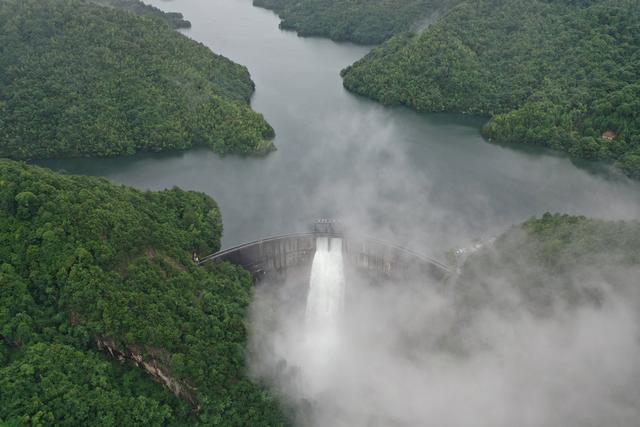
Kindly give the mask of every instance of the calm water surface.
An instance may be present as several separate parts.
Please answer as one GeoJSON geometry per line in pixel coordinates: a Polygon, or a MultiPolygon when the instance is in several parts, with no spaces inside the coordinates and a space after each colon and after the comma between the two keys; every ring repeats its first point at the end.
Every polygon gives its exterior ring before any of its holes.
{"type": "Polygon", "coordinates": [[[271,235],[306,230],[308,223],[321,216],[343,219],[352,229],[402,244],[432,255],[441,256],[444,249],[480,237],[493,235],[527,218],[550,210],[606,218],[624,219],[640,217],[640,186],[624,179],[574,166],[567,158],[538,150],[504,147],[484,142],[479,133],[481,119],[449,115],[422,115],[400,108],[387,108],[345,92],[338,71],[365,55],[369,48],[317,39],[299,38],[293,33],[278,30],[278,19],[272,12],[252,7],[251,0],[154,0],[149,2],[163,9],[181,11],[194,27],[183,33],[249,68],[257,89],[251,105],[275,127],[277,151],[264,158],[220,157],[203,148],[184,152],[140,155],[124,158],[48,161],[43,164],[75,173],[104,176],[114,181],[143,189],[162,189],[176,186],[213,195],[221,207],[225,226],[223,243],[225,247],[271,235]]]}

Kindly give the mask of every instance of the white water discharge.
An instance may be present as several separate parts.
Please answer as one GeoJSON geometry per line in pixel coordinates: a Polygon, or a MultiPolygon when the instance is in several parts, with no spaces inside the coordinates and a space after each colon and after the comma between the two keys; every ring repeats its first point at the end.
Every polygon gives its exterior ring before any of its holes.
{"type": "Polygon", "coordinates": [[[329,325],[336,325],[344,309],[345,282],[344,273],[344,266],[342,254],[342,239],[338,238],[318,237],[316,243],[316,252],[314,257],[311,271],[309,292],[307,297],[306,316],[307,327],[312,334],[318,327],[329,325]]]}
{"type": "Polygon", "coordinates": [[[313,394],[320,392],[324,389],[340,345],[340,325],[345,303],[345,286],[344,265],[342,251],[342,239],[338,238],[318,237],[316,243],[316,250],[311,269],[310,282],[305,315],[305,335],[303,368],[307,392],[313,394]]]}

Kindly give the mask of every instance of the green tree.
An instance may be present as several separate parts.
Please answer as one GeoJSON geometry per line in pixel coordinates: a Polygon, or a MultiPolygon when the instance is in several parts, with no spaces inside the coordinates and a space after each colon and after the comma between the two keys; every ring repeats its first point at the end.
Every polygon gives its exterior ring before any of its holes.
{"type": "Polygon", "coordinates": [[[255,87],[246,68],[212,52],[204,46],[173,30],[163,19],[142,11],[144,17],[112,6],[132,5],[133,0],[2,0],[0,4],[0,101],[3,105],[0,109],[0,156],[21,159],[61,157],[130,155],[140,151],[156,151],[185,149],[200,145],[208,146],[218,153],[259,154],[272,150],[274,131],[261,115],[250,109],[249,101],[255,87]]]}
{"type": "Polygon", "coordinates": [[[24,191],[26,192],[21,192],[16,195],[15,199],[17,206],[17,217],[21,219],[28,219],[35,214],[39,206],[39,201],[36,195],[28,191],[24,191]]]}
{"type": "Polygon", "coordinates": [[[172,189],[159,192],[143,192],[112,184],[101,178],[69,176],[7,160],[0,160],[0,192],[16,193],[17,210],[9,204],[0,205],[0,393],[0,421],[16,425],[150,425],[210,423],[233,426],[286,424],[276,400],[247,379],[244,355],[247,334],[244,320],[251,295],[252,281],[248,272],[229,263],[200,267],[191,262],[191,252],[212,253],[219,249],[222,225],[217,203],[204,194],[172,189]],[[137,357],[156,368],[175,385],[173,392],[152,380],[142,367],[132,364],[137,357]]]}
{"type": "Polygon", "coordinates": [[[396,35],[342,72],[345,88],[389,105],[406,105],[419,111],[468,113],[487,116],[489,121],[483,130],[485,136],[497,142],[535,144],[567,152],[576,158],[616,162],[628,176],[636,177],[634,157],[640,138],[640,8],[636,0],[552,1],[542,0],[466,0],[458,4],[421,33],[404,33],[396,35]],[[600,139],[606,132],[613,140],[600,139]]]}

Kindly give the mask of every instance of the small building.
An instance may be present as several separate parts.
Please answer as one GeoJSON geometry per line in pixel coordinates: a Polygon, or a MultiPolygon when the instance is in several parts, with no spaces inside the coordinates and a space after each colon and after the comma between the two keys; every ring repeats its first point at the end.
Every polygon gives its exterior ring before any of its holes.
{"type": "Polygon", "coordinates": [[[330,234],[334,235],[343,234],[344,228],[342,224],[338,221],[331,219],[322,218],[322,219],[317,220],[313,223],[312,228],[313,232],[317,234],[330,234]]]}
{"type": "Polygon", "coordinates": [[[605,131],[601,136],[601,138],[608,141],[612,141],[615,139],[616,135],[615,133],[609,130],[607,131],[605,131]]]}

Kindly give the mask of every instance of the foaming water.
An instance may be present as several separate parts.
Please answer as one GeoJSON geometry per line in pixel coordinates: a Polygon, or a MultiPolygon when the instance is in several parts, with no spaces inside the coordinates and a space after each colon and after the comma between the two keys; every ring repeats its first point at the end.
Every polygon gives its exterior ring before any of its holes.
{"type": "Polygon", "coordinates": [[[325,383],[336,360],[341,340],[341,321],[344,310],[345,300],[345,286],[344,265],[342,251],[342,239],[338,238],[318,237],[316,243],[316,251],[313,261],[310,278],[310,283],[305,313],[305,333],[301,365],[304,381],[305,392],[312,395],[325,389],[328,384],[325,383]]]}
{"type": "Polygon", "coordinates": [[[307,300],[306,313],[306,326],[310,333],[322,326],[331,325],[336,326],[344,309],[345,282],[344,273],[344,266],[342,254],[342,239],[338,238],[318,237],[316,245],[316,251],[313,262],[310,279],[310,286],[307,300]]]}

